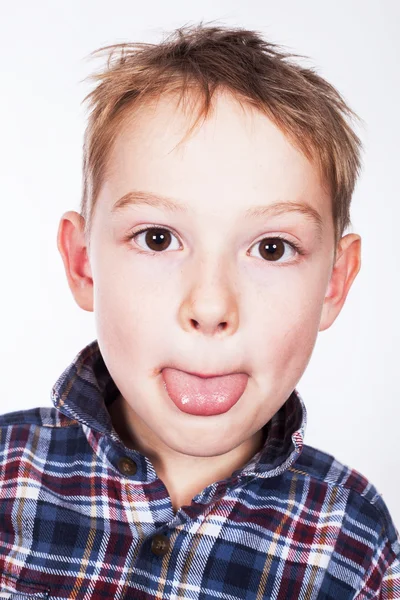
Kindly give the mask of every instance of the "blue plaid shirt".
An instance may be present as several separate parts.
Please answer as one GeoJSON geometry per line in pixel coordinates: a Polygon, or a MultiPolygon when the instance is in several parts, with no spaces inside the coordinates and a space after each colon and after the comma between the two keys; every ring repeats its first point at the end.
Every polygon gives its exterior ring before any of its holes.
{"type": "Polygon", "coordinates": [[[0,598],[23,599],[123,599],[129,600],[174,599],[208,600],[315,599],[327,600],[368,599],[394,600],[400,598],[400,539],[381,494],[359,473],[339,463],[334,457],[303,444],[307,416],[304,404],[296,389],[265,427],[265,446],[243,467],[224,480],[214,482],[175,513],[166,488],[147,457],[125,446],[113,428],[107,408],[119,394],[103,360],[96,340],[81,351],[51,389],[55,408],[40,408],[6,414],[0,418],[0,598]]]}

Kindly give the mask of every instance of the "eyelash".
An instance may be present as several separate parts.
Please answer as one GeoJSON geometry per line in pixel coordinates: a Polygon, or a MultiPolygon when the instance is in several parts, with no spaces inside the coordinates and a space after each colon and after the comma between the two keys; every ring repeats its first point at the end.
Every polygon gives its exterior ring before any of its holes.
{"type": "MultiPolygon", "coordinates": [[[[305,252],[300,245],[293,241],[290,241],[283,236],[276,233],[275,235],[267,237],[261,239],[252,246],[256,245],[262,241],[268,239],[279,239],[283,241],[290,246],[300,255],[304,255],[305,252]]],[[[167,231],[178,237],[172,230],[157,225],[147,226],[135,231],[127,236],[127,242],[133,239],[141,233],[145,232],[152,229],[156,229],[160,231],[167,231]]],[[[162,254],[163,252],[146,251],[141,249],[138,250],[139,253],[153,256],[158,254],[162,254]]],[[[280,263],[282,265],[286,263],[280,263]]]]}

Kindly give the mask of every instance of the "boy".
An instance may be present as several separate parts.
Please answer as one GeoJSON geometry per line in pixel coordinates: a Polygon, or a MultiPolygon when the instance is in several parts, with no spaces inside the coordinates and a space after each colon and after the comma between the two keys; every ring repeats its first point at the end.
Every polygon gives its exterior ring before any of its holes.
{"type": "Polygon", "coordinates": [[[301,67],[253,31],[201,26],[183,29],[159,45],[118,45],[111,48],[108,64],[88,98],[92,108],[85,136],[81,214],[69,210],[61,219],[57,241],[73,296],[80,307],[95,314],[98,339],[82,349],[51,390],[55,406],[4,415],[1,421],[0,598],[229,599],[333,599],[400,598],[400,546],[398,534],[382,497],[369,481],[331,456],[304,444],[306,408],[295,387],[310,359],[318,331],[326,330],[336,320],[360,266],[360,236],[343,233],[349,222],[349,206],[360,163],[360,142],[345,118],[352,114],[336,90],[312,71],[301,67]]]}

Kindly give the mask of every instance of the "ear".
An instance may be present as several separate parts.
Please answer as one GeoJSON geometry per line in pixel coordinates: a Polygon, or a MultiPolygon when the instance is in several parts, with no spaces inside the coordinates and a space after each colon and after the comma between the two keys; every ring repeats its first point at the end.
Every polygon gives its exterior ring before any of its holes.
{"type": "Polygon", "coordinates": [[[330,327],[342,309],[348,293],[353,282],[361,267],[361,236],[354,234],[348,234],[339,241],[336,260],[334,264],[324,300],[320,322],[319,331],[322,331],[330,327]]]}
{"type": "Polygon", "coordinates": [[[62,216],[60,221],[57,238],[57,247],[62,257],[69,286],[78,305],[84,310],[93,312],[93,282],[84,233],[84,218],[78,213],[74,211],[69,211],[62,216]]]}

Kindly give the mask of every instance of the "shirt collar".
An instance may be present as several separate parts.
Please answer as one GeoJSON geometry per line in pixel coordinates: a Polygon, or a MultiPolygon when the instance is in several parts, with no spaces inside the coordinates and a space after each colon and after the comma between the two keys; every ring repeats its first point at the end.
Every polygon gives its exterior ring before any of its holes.
{"type": "MultiPolygon", "coordinates": [[[[63,414],[120,443],[120,439],[113,427],[107,406],[113,402],[120,393],[104,362],[96,339],[78,353],[71,364],[65,369],[52,388],[51,395],[54,406],[63,414]]],[[[296,388],[277,412],[264,427],[264,446],[242,468],[234,472],[231,476],[246,476],[269,477],[279,475],[296,461],[302,450],[307,420],[306,406],[296,388]]]]}

